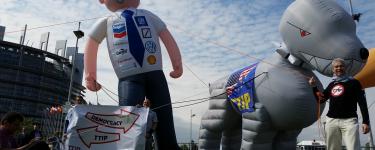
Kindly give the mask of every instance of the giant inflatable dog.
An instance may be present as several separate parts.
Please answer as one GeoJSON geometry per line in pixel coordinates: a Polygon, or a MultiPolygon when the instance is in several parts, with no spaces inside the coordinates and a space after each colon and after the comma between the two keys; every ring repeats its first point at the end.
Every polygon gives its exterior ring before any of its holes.
{"type": "MultiPolygon", "coordinates": [[[[354,75],[360,71],[365,64],[368,56],[368,51],[357,37],[356,32],[356,24],[350,15],[334,1],[328,0],[295,0],[287,9],[283,15],[279,26],[280,32],[286,48],[276,50],[273,56],[265,59],[257,64],[238,71],[232,75],[218,80],[210,85],[210,94],[209,109],[202,118],[199,140],[199,148],[205,150],[216,150],[221,148],[225,150],[265,150],[274,149],[287,150],[296,148],[296,139],[302,129],[314,123],[321,114],[317,109],[318,105],[308,82],[309,77],[314,77],[313,69],[326,76],[332,76],[331,67],[331,61],[335,58],[343,58],[348,66],[347,70],[349,75],[354,75]],[[238,113],[233,107],[228,97],[225,93],[227,87],[238,84],[249,71],[254,70],[253,84],[253,96],[245,96],[255,106],[251,107],[253,112],[238,113]]],[[[322,90],[321,82],[317,81],[318,87],[322,90]]],[[[320,110],[324,110],[323,104],[320,110]]]]}

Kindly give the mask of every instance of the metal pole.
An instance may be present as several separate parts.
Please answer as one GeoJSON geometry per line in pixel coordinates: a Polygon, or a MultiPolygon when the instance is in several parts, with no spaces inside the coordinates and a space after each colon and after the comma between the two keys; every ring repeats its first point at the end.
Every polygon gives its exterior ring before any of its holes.
{"type": "Polygon", "coordinates": [[[370,145],[372,148],[370,149],[374,150],[375,149],[374,145],[372,132],[371,125],[370,123],[370,132],[369,133],[370,145]]]}
{"type": "MultiPolygon", "coordinates": [[[[73,54],[72,61],[72,68],[70,77],[70,81],[68,95],[68,102],[70,101],[71,93],[73,82],[73,78],[75,70],[75,60],[76,54],[78,50],[78,42],[79,38],[77,36],[76,43],[76,49],[73,54]]],[[[80,30],[80,26],[81,22],[79,22],[78,30],[80,30]]]]}
{"type": "Polygon", "coordinates": [[[191,108],[190,115],[190,150],[192,150],[192,116],[193,118],[192,114],[192,110],[191,108]]]}
{"type": "MultiPolygon", "coordinates": [[[[75,70],[75,62],[76,54],[78,51],[78,41],[80,37],[77,36],[76,43],[76,49],[73,54],[72,61],[72,66],[70,78],[70,81],[68,93],[68,99],[67,99],[68,101],[67,102],[71,101],[70,100],[70,99],[72,92],[73,78],[75,70]]],[[[65,122],[64,120],[63,127],[62,131],[63,133],[65,129],[65,122]]],[[[80,30],[80,26],[81,22],[79,22],[78,31],[80,30]]],[[[62,135],[62,140],[64,137],[64,133],[62,135]]]]}
{"type": "Polygon", "coordinates": [[[26,35],[27,25],[26,23],[23,34],[21,37],[21,39],[20,44],[23,45],[24,45],[25,37],[26,35]]]}

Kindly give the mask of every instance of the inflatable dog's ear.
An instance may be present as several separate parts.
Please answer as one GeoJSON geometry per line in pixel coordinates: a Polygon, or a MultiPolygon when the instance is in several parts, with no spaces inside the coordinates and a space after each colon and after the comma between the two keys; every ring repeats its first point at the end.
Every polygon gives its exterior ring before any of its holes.
{"type": "Polygon", "coordinates": [[[370,53],[366,64],[362,70],[354,77],[359,80],[362,86],[362,88],[366,88],[373,87],[375,86],[375,48],[371,48],[373,49],[370,49],[370,53]]]}

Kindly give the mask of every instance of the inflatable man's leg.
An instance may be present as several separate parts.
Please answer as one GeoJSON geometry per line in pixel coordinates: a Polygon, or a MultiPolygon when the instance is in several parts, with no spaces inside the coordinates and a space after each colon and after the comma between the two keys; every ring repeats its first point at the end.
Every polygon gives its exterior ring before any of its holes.
{"type": "Polygon", "coordinates": [[[172,150],[179,149],[177,144],[175,132],[174,127],[172,110],[170,97],[167,83],[163,71],[153,71],[145,73],[136,75],[120,80],[118,90],[119,88],[120,106],[134,106],[138,104],[142,104],[145,96],[151,101],[151,109],[156,108],[160,106],[165,106],[154,110],[152,110],[156,112],[158,119],[158,123],[156,133],[157,144],[160,150],[172,150]]]}
{"type": "Polygon", "coordinates": [[[142,74],[138,75],[136,75],[125,78],[120,80],[119,83],[118,87],[119,101],[119,106],[135,106],[138,104],[142,105],[143,102],[145,98],[145,82],[143,78],[144,75],[142,74]]]}
{"type": "Polygon", "coordinates": [[[146,96],[151,102],[151,108],[157,108],[154,111],[156,112],[158,119],[158,123],[156,131],[156,137],[157,143],[159,150],[174,150],[179,149],[177,144],[175,131],[174,127],[173,116],[171,101],[168,86],[163,71],[154,71],[148,73],[146,77],[146,84],[147,82],[146,91],[146,96]]]}

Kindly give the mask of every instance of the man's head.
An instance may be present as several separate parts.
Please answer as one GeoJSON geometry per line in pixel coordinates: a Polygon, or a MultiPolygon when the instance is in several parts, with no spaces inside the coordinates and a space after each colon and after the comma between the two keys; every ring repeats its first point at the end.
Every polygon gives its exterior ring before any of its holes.
{"type": "Polygon", "coordinates": [[[345,61],[344,60],[340,58],[337,58],[333,60],[332,63],[332,70],[334,75],[338,77],[345,75],[346,73],[345,66],[346,68],[345,63],[345,61]]]}
{"type": "Polygon", "coordinates": [[[34,122],[33,125],[34,130],[37,129],[41,128],[40,127],[40,123],[38,122],[34,122]]]}
{"type": "Polygon", "coordinates": [[[120,9],[124,9],[134,7],[132,8],[137,8],[139,6],[140,2],[140,0],[100,0],[98,1],[102,4],[106,4],[105,5],[107,8],[109,10],[113,12],[114,12],[120,9]]]}
{"type": "Polygon", "coordinates": [[[22,114],[15,112],[9,112],[5,114],[1,120],[1,127],[3,128],[12,134],[14,134],[16,131],[21,129],[22,122],[24,121],[24,118],[22,114]]]}
{"type": "Polygon", "coordinates": [[[151,105],[151,103],[149,99],[145,99],[143,102],[143,106],[146,107],[150,107],[151,105]]]}

